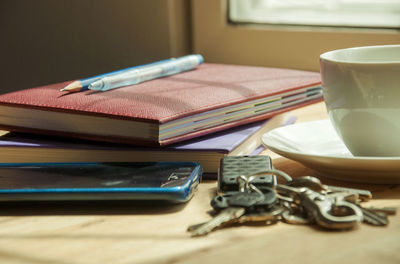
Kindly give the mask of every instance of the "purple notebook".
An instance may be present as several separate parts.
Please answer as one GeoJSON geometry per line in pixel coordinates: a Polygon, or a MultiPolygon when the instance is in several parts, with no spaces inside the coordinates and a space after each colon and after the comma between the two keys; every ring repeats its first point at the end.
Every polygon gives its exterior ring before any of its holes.
{"type": "Polygon", "coordinates": [[[18,147],[41,148],[71,148],[94,149],[117,149],[132,149],[146,151],[160,150],[161,151],[172,150],[189,151],[193,150],[212,151],[220,151],[224,153],[229,153],[238,146],[251,135],[260,130],[266,121],[263,121],[244,126],[238,127],[191,140],[165,147],[139,147],[117,144],[79,140],[73,139],[62,139],[54,137],[17,133],[9,133],[1,137],[0,138],[0,147],[18,147]]]}
{"type": "MultiPolygon", "coordinates": [[[[228,155],[256,155],[262,151],[261,136],[270,128],[267,121],[262,121],[234,128],[165,147],[138,147],[127,145],[69,139],[61,139],[59,138],[17,133],[9,133],[0,137],[0,162],[4,163],[21,162],[129,162],[184,161],[191,161],[200,163],[203,167],[204,173],[217,173],[220,159],[228,155]]],[[[289,118],[284,122],[289,123],[294,123],[294,118],[289,118]]]]}

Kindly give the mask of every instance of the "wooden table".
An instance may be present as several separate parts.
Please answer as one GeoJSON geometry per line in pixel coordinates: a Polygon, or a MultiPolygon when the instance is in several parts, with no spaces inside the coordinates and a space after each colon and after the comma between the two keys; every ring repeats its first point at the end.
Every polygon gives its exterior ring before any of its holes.
{"type": "MultiPolygon", "coordinates": [[[[58,263],[67,264],[90,263],[206,263],[384,263],[400,263],[400,214],[390,217],[389,227],[375,227],[363,224],[357,230],[335,232],[322,230],[312,226],[289,225],[281,222],[270,226],[245,225],[218,230],[205,237],[193,238],[185,231],[188,225],[208,220],[209,202],[216,190],[216,181],[204,181],[192,200],[188,204],[171,206],[119,205],[73,206],[69,205],[45,206],[2,206],[0,212],[0,263],[58,263]]],[[[355,184],[320,178],[325,183],[370,189],[374,197],[370,205],[400,207],[400,185],[375,185],[355,184]]],[[[295,162],[267,151],[263,154],[270,154],[273,158],[274,166],[294,176],[315,175],[313,171],[295,162]]],[[[299,117],[298,122],[327,118],[324,105],[320,103],[293,111],[299,117]]]]}

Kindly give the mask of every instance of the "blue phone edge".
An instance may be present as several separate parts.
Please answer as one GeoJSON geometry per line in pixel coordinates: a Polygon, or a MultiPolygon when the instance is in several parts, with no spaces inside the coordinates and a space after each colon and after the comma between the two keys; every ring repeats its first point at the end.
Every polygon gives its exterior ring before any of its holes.
{"type": "MultiPolygon", "coordinates": [[[[0,195],[16,195],[53,194],[125,194],[139,194],[143,196],[143,200],[149,199],[150,200],[167,200],[177,202],[185,202],[191,199],[202,177],[202,168],[200,164],[195,162],[121,162],[124,163],[149,163],[169,165],[171,164],[182,165],[192,165],[194,168],[191,174],[183,185],[165,188],[157,187],[145,187],[140,188],[136,187],[118,188],[76,188],[32,189],[0,189],[0,195]]],[[[46,166],[53,165],[55,166],[60,165],[79,165],[81,164],[86,165],[108,163],[119,163],[117,162],[59,162],[55,163],[0,163],[0,167],[33,166],[38,166],[42,165],[46,166]]],[[[3,200],[0,196],[0,202],[10,200],[3,200]]]]}

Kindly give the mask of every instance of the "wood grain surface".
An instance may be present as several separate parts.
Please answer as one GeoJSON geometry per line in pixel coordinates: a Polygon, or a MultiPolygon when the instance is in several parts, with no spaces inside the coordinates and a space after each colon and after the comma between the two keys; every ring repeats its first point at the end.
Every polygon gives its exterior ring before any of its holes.
{"type": "MultiPolygon", "coordinates": [[[[314,226],[279,223],[269,226],[251,224],[226,228],[216,231],[205,237],[193,238],[185,231],[188,225],[198,223],[209,219],[210,199],[216,194],[216,181],[203,181],[191,202],[181,205],[160,205],[148,203],[110,204],[105,203],[83,204],[5,204],[0,206],[0,263],[30,263],[37,264],[59,263],[63,264],[98,263],[239,263],[400,263],[400,215],[390,216],[390,224],[386,227],[375,227],[364,224],[355,230],[334,232],[323,230],[314,226]]],[[[375,197],[368,204],[379,206],[389,206],[400,207],[400,185],[378,185],[356,184],[321,178],[324,183],[344,186],[370,189],[375,197]]],[[[315,175],[313,171],[298,163],[279,156],[267,150],[263,154],[272,155],[274,167],[294,176],[315,175]]],[[[298,122],[327,118],[323,102],[293,111],[298,117],[298,122]]]]}

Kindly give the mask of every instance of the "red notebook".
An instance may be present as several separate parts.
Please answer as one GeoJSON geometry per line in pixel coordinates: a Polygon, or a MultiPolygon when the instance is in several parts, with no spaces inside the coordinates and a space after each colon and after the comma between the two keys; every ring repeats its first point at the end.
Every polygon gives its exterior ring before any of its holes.
{"type": "Polygon", "coordinates": [[[268,118],[273,115],[299,107],[323,99],[319,73],[285,69],[205,63],[194,70],[134,85],[102,92],[88,91],[68,94],[58,91],[70,82],[48,85],[0,95],[0,128],[5,130],[47,134],[104,141],[128,143],[139,145],[166,145],[244,124],[268,118]]]}

